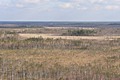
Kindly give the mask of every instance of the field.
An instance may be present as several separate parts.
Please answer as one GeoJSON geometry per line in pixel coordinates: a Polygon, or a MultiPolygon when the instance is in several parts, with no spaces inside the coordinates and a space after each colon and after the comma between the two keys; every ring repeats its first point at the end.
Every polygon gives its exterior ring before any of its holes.
{"type": "Polygon", "coordinates": [[[119,32],[120,34],[120,29],[118,28],[109,29],[97,28],[62,28],[56,27],[58,28],[51,27],[53,28],[47,27],[44,27],[40,28],[1,28],[0,31],[0,80],[120,80],[120,37],[119,32]]]}

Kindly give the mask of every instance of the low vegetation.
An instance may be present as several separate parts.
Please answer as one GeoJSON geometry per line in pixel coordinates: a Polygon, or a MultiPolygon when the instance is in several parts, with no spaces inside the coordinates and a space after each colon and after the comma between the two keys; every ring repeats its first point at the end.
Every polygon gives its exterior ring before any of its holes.
{"type": "Polygon", "coordinates": [[[76,36],[88,36],[95,35],[95,33],[98,33],[94,30],[81,29],[79,30],[80,29],[76,30],[68,30],[68,32],[66,33],[61,34],[63,35],[76,36]]]}
{"type": "Polygon", "coordinates": [[[1,33],[0,42],[0,79],[3,80],[120,80],[120,39],[108,40],[100,40],[102,41],[96,40],[70,40],[58,38],[59,39],[46,38],[46,39],[42,37],[37,38],[31,37],[33,38],[22,38],[17,34],[19,33],[11,33],[11,31],[9,35],[9,33],[1,33]]]}

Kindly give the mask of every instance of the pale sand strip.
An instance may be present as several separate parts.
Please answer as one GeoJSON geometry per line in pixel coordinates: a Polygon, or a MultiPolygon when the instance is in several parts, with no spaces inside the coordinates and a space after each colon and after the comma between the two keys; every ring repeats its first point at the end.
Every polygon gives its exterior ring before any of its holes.
{"type": "Polygon", "coordinates": [[[57,36],[53,34],[30,34],[26,33],[28,34],[20,34],[18,35],[24,38],[33,38],[34,37],[35,38],[42,37],[46,39],[47,38],[51,38],[56,39],[60,38],[64,39],[77,40],[83,39],[94,40],[111,40],[115,39],[120,38],[120,36],[57,36]]]}

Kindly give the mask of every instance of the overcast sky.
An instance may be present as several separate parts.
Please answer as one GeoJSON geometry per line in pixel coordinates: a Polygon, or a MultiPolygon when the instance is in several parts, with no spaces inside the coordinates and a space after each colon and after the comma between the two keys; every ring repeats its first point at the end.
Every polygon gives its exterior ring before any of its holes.
{"type": "Polygon", "coordinates": [[[25,21],[57,21],[55,20],[60,21],[120,21],[120,0],[0,0],[0,21],[15,21],[13,20],[22,21],[22,20],[25,21]]]}

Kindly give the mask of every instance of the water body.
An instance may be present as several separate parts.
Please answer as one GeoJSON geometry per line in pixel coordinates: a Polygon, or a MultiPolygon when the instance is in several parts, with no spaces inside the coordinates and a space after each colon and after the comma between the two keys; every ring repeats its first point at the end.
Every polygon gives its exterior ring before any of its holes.
{"type": "Polygon", "coordinates": [[[57,22],[53,21],[49,22],[44,22],[30,21],[0,21],[0,26],[1,28],[8,27],[94,27],[92,28],[97,27],[120,27],[120,22],[57,22]]]}

